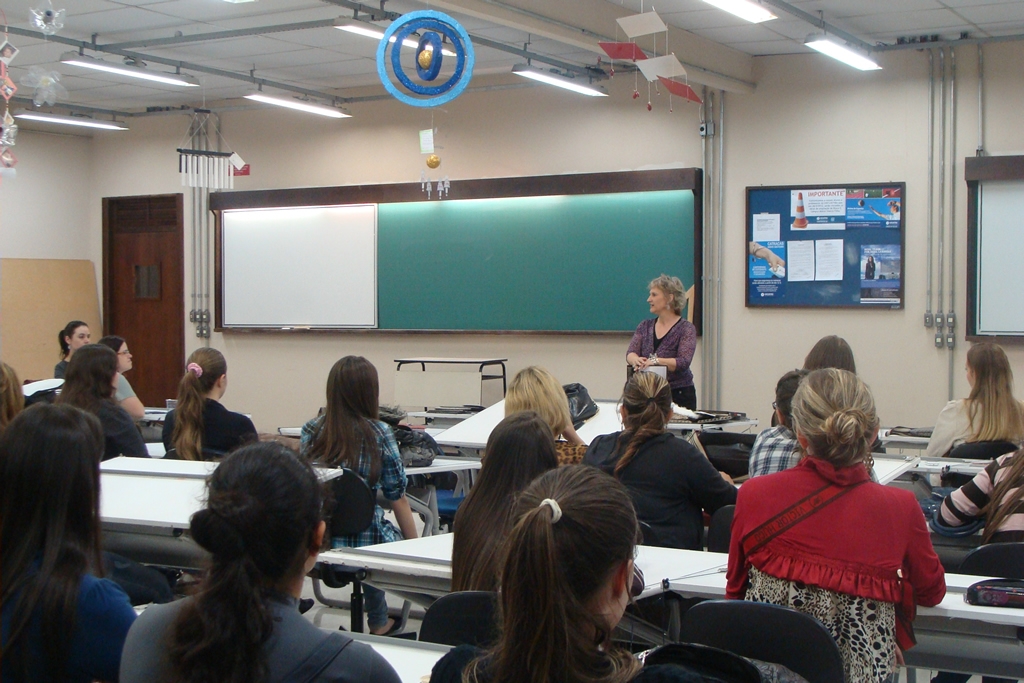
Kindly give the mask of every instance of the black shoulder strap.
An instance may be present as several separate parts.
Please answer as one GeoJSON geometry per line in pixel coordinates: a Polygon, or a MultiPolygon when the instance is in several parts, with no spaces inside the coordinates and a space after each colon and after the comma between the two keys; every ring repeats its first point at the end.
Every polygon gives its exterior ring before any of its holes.
{"type": "Polygon", "coordinates": [[[292,683],[310,683],[316,679],[353,640],[344,637],[337,633],[332,633],[315,647],[303,661],[280,679],[292,683]]]}

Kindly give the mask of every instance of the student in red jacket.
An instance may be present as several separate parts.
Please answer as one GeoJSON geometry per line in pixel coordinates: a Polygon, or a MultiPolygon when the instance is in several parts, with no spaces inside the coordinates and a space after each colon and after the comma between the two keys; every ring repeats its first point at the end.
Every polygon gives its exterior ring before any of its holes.
{"type": "Polygon", "coordinates": [[[870,389],[851,372],[827,368],[810,373],[801,383],[791,405],[794,430],[807,457],[797,466],[783,472],[749,480],[739,491],[733,525],[728,570],[727,597],[786,605],[815,616],[831,631],[843,656],[847,683],[887,681],[902,651],[914,644],[910,627],[915,605],[938,605],[945,593],[944,572],[932,546],[921,510],[912,493],[869,481],[870,447],[876,437],[878,422],[870,389]]]}

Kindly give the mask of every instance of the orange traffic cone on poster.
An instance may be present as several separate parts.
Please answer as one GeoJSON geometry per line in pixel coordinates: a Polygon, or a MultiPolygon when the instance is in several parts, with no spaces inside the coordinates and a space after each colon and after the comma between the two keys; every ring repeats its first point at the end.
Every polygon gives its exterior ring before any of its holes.
{"type": "Polygon", "coordinates": [[[793,228],[804,228],[808,227],[808,222],[805,216],[805,210],[804,208],[802,192],[798,192],[796,211],[796,217],[792,225],[793,228]]]}

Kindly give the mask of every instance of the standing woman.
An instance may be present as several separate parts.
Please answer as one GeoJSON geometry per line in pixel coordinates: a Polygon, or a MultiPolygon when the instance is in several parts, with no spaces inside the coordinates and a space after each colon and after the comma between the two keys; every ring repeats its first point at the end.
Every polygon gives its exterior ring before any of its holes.
{"type": "MultiPolygon", "coordinates": [[[[409,503],[405,496],[407,480],[392,428],[379,420],[379,384],[376,368],[364,357],[346,356],[335,363],[329,374],[327,384],[327,406],[323,414],[307,422],[302,428],[300,452],[319,466],[348,468],[357,473],[375,493],[379,490],[389,500],[401,531],[384,518],[384,510],[377,504],[371,525],[361,533],[331,539],[332,547],[357,547],[414,538],[418,535],[409,503]]],[[[370,632],[378,635],[391,633],[399,624],[388,617],[385,593],[372,586],[364,585],[367,620],[370,632]]]]}
{"type": "Polygon", "coordinates": [[[76,350],[89,343],[91,339],[91,333],[87,324],[79,320],[72,320],[58,334],[61,361],[54,367],[54,379],[64,379],[70,359],[76,350]]]}
{"type": "Polygon", "coordinates": [[[24,407],[24,395],[22,386],[15,371],[7,363],[0,362],[0,435],[5,430],[7,426],[24,407]]]}
{"type": "Polygon", "coordinates": [[[133,368],[133,359],[124,338],[114,335],[108,335],[100,339],[98,343],[109,347],[117,354],[119,379],[115,394],[115,401],[123,408],[136,420],[142,419],[145,413],[143,404],[139,399],[124,374],[133,368]]]}
{"type": "Polygon", "coordinates": [[[846,683],[882,683],[894,672],[900,652],[914,645],[910,625],[916,605],[934,606],[945,596],[944,572],[932,544],[919,504],[911,492],[870,482],[867,466],[879,424],[873,399],[866,385],[855,374],[835,368],[812,371],[800,384],[792,403],[793,430],[806,455],[797,466],[775,474],[748,480],[739,491],[732,528],[727,579],[727,597],[779,604],[806,612],[823,623],[837,642],[843,659],[846,683]]]}
{"type": "Polygon", "coordinates": [[[190,355],[185,373],[179,383],[176,407],[166,414],[161,438],[167,450],[175,449],[176,457],[185,460],[211,460],[247,442],[258,440],[258,434],[251,420],[244,415],[227,410],[220,402],[227,388],[226,361],[222,353],[214,348],[199,348],[190,355]]]}
{"type": "Polygon", "coordinates": [[[135,423],[125,410],[113,400],[118,377],[117,364],[117,355],[108,347],[97,344],[91,344],[78,348],[68,366],[64,385],[56,403],[72,405],[92,413],[98,417],[102,426],[106,444],[103,461],[121,455],[136,457],[148,457],[148,451],[135,423]]]}
{"type": "Polygon", "coordinates": [[[99,463],[104,447],[103,430],[95,417],[71,406],[40,404],[14,418],[0,439],[0,585],[0,612],[2,616],[2,637],[0,641],[0,678],[6,683],[37,681],[117,681],[124,639],[136,616],[126,595],[116,583],[101,578],[99,500],[99,463]]]}
{"type": "Polygon", "coordinates": [[[690,366],[696,347],[696,330],[694,325],[681,317],[682,308],[685,297],[683,286],[679,279],[662,274],[648,284],[649,294],[647,301],[655,318],[645,320],[639,324],[628,348],[626,359],[635,372],[651,366],[664,366],[667,371],[667,379],[671,388],[672,402],[695,411],[697,404],[693,375],[690,366]]]}
{"type": "Polygon", "coordinates": [[[356,642],[343,633],[319,629],[298,612],[304,579],[318,558],[325,532],[322,489],[312,468],[285,446],[269,442],[248,445],[226,457],[209,478],[206,507],[191,516],[191,537],[212,555],[210,563],[194,596],[170,604],[150,606],[133,626],[125,643],[120,679],[122,683],[148,683],[152,681],[197,681],[281,683],[343,681],[347,683],[399,683],[393,668],[367,644],[356,642]]]}
{"type": "Polygon", "coordinates": [[[1013,375],[1007,356],[999,345],[984,342],[972,345],[967,354],[966,373],[971,390],[968,398],[951,401],[943,409],[937,419],[925,454],[926,458],[946,456],[952,448],[967,442],[992,441],[1008,441],[1019,446],[1024,438],[1024,406],[1013,396],[1013,375]]]}
{"type": "Polygon", "coordinates": [[[452,562],[452,591],[480,590],[495,591],[498,585],[499,551],[513,524],[513,512],[516,497],[539,475],[558,466],[552,433],[545,421],[534,412],[519,412],[506,417],[497,425],[488,438],[479,475],[469,494],[460,506],[454,520],[452,562]]]}
{"type": "Polygon", "coordinates": [[[630,490],[639,520],[651,526],[660,546],[696,550],[702,549],[704,512],[710,514],[736,501],[736,488],[724,478],[694,446],[668,432],[666,426],[672,411],[671,391],[665,380],[654,373],[642,372],[634,375],[626,384],[621,401],[623,431],[598,437],[592,441],[583,462],[613,474],[630,490]]]}
{"type": "Polygon", "coordinates": [[[558,380],[545,369],[535,366],[530,366],[518,372],[509,385],[504,404],[506,417],[522,411],[532,411],[538,414],[547,424],[555,438],[559,464],[579,464],[586,450],[586,445],[575,431],[569,411],[567,395],[558,380]]]}

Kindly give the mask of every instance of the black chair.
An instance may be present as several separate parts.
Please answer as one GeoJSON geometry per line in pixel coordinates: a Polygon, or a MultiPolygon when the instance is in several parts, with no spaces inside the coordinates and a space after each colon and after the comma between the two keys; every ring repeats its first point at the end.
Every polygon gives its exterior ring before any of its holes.
{"type": "Polygon", "coordinates": [[[752,446],[756,439],[756,434],[742,434],[707,430],[697,432],[697,437],[709,460],[719,472],[724,472],[734,478],[749,475],[749,462],[752,446]]]}
{"type": "Polygon", "coordinates": [[[1018,450],[1018,446],[1013,443],[1005,441],[981,441],[964,443],[952,449],[947,457],[978,460],[989,460],[1014,451],[1018,450]]]}
{"type": "Polygon", "coordinates": [[[964,574],[1014,579],[1024,579],[1024,541],[1013,543],[994,543],[977,548],[969,553],[961,563],[958,573],[964,574]]]}
{"type": "Polygon", "coordinates": [[[810,683],[833,683],[844,680],[844,667],[839,649],[828,630],[815,618],[790,608],[772,604],[734,600],[713,600],[696,604],[684,615],[679,638],[684,642],[692,642],[730,651],[741,656],[782,665],[805,678],[810,683]]]}
{"type": "Polygon", "coordinates": [[[735,505],[728,505],[720,508],[712,515],[708,528],[707,535],[707,551],[714,552],[728,553],[730,544],[731,534],[731,527],[735,509],[735,505]]]}
{"type": "MultiPolygon", "coordinates": [[[[334,500],[334,508],[328,523],[328,537],[345,536],[362,532],[369,527],[374,517],[376,505],[375,495],[363,479],[350,469],[341,469],[341,475],[329,481],[334,500]]],[[[320,582],[332,588],[340,588],[352,584],[351,604],[351,631],[363,633],[363,595],[361,585],[366,576],[365,569],[319,563],[313,574],[313,588],[316,599],[324,605],[337,608],[350,607],[343,602],[327,598],[323,595],[320,582]]]]}
{"type": "Polygon", "coordinates": [[[642,520],[638,522],[642,534],[641,545],[655,547],[663,547],[658,534],[650,524],[642,520]]]}
{"type": "Polygon", "coordinates": [[[498,633],[497,620],[497,593],[488,591],[466,591],[451,593],[441,597],[428,608],[423,619],[419,636],[419,641],[455,646],[466,644],[478,647],[485,647],[491,645],[496,641],[498,633]]]}

